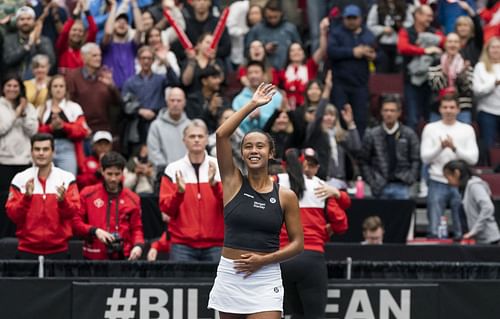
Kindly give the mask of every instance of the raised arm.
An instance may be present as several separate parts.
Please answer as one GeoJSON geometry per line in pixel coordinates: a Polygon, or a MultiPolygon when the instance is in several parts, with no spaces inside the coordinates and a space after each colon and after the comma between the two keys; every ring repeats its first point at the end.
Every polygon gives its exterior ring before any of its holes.
{"type": "Polygon", "coordinates": [[[221,177],[224,188],[224,203],[227,203],[235,194],[242,182],[240,173],[233,161],[231,141],[230,140],[231,136],[245,118],[247,116],[257,108],[270,102],[277,89],[271,84],[266,84],[262,83],[255,92],[250,102],[245,105],[223,123],[216,131],[216,136],[217,158],[221,177]]]}

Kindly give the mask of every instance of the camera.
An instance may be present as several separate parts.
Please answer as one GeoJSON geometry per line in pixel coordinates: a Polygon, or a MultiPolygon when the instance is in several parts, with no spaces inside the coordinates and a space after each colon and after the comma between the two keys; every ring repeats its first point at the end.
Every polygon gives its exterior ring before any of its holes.
{"type": "Polygon", "coordinates": [[[118,232],[113,232],[111,235],[113,236],[114,240],[111,242],[107,244],[107,250],[108,256],[112,259],[122,259],[123,257],[123,239],[118,232]]]}

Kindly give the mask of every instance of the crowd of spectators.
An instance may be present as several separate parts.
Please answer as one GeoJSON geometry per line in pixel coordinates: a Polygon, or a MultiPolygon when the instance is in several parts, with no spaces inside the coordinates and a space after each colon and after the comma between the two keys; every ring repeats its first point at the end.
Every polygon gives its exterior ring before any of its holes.
{"type": "MultiPolygon", "coordinates": [[[[500,2],[495,0],[427,0],[315,1],[115,0],[37,0],[23,6],[9,0],[0,6],[0,115],[0,204],[15,197],[16,205],[8,205],[9,215],[17,227],[17,235],[26,237],[27,217],[14,212],[16,206],[28,211],[21,197],[29,190],[34,194],[54,193],[53,206],[62,201],[71,183],[79,186],[81,205],[76,205],[73,233],[86,238],[86,257],[107,258],[97,240],[108,244],[118,236],[126,245],[120,256],[135,259],[142,255],[144,239],[135,212],[142,193],[159,195],[159,206],[169,224],[167,231],[152,249],[169,249],[170,239],[175,260],[214,260],[222,244],[222,211],[220,181],[215,156],[215,130],[225,119],[248,102],[261,82],[270,82],[280,88],[270,103],[250,114],[232,137],[234,161],[243,170],[239,144],[244,134],[255,129],[265,130],[275,139],[276,149],[273,172],[278,174],[287,148],[316,149],[320,166],[316,175],[338,188],[346,188],[361,175],[374,197],[393,199],[426,198],[429,222],[428,237],[436,237],[439,219],[449,202],[452,211],[454,236],[459,239],[465,231],[459,217],[460,194],[443,176],[443,167],[451,160],[463,160],[469,165],[489,165],[489,149],[495,146],[500,122],[500,2]],[[48,173],[32,188],[29,168],[37,164],[33,138],[38,133],[51,133],[52,161],[62,172],[48,173]],[[374,106],[369,80],[381,74],[401,74],[401,94],[383,95],[374,106]],[[227,24],[218,44],[214,47],[214,32],[223,8],[230,7],[227,24]],[[162,11],[167,10],[193,45],[186,48],[162,11]],[[122,202],[125,220],[134,224],[118,230],[122,202]],[[117,173],[121,179],[117,190],[111,189],[117,173]],[[95,224],[91,221],[100,210],[104,216],[95,224]],[[49,183],[50,178],[64,181],[63,186],[49,183]],[[98,209],[86,215],[86,206],[98,209]]],[[[26,248],[26,242],[20,240],[20,251],[43,254],[43,250],[26,248]]],[[[5,212],[1,212],[2,229],[8,228],[5,212]]],[[[156,260],[156,251],[147,256],[156,260]]]]}

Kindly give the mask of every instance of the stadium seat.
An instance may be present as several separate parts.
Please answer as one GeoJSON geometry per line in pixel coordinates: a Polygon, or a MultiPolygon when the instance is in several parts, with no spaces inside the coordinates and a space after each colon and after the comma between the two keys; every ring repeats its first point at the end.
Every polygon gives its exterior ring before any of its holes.
{"type": "Polygon", "coordinates": [[[374,117],[379,118],[380,98],[384,94],[398,94],[401,96],[401,100],[403,101],[404,89],[403,73],[389,74],[381,74],[373,73],[370,78],[369,82],[370,102],[370,114],[374,117]]]}
{"type": "Polygon", "coordinates": [[[500,148],[498,147],[491,147],[489,151],[490,162],[492,167],[496,167],[496,166],[500,165],[500,148]]]}

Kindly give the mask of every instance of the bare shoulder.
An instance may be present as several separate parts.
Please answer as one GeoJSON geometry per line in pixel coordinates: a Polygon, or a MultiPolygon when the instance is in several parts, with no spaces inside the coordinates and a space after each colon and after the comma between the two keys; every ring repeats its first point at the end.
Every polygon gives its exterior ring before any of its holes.
{"type": "Polygon", "coordinates": [[[283,208],[288,207],[298,206],[298,199],[295,193],[291,190],[285,187],[280,186],[279,190],[280,202],[283,208]]]}

